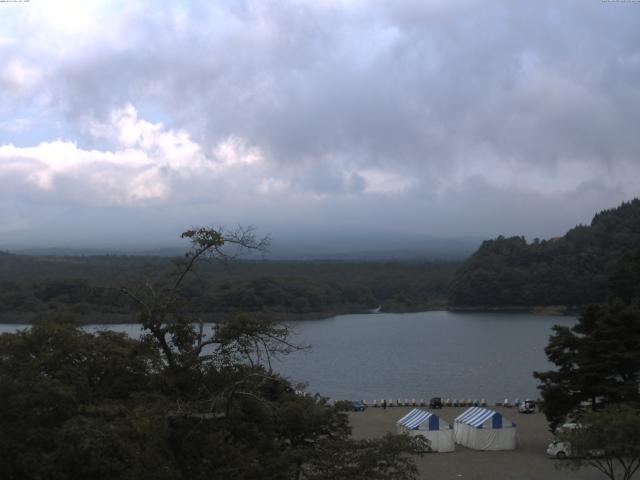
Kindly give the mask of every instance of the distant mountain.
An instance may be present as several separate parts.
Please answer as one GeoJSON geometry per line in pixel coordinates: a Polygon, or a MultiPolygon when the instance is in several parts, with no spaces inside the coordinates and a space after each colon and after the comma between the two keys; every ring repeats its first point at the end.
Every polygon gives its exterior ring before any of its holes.
{"type": "Polygon", "coordinates": [[[482,243],[482,238],[470,237],[440,238],[428,236],[400,236],[394,238],[387,235],[372,235],[317,238],[305,238],[274,240],[270,253],[267,258],[282,260],[412,260],[421,259],[451,261],[460,261],[469,257],[478,247],[482,243]]]}
{"type": "Polygon", "coordinates": [[[165,257],[178,256],[184,254],[186,247],[173,246],[154,248],[147,248],[139,246],[89,247],[28,247],[17,245],[0,245],[0,250],[14,254],[32,256],[74,257],[105,256],[160,256],[165,257]]]}
{"type": "Polygon", "coordinates": [[[607,279],[621,258],[640,249],[640,200],[635,199],[612,209],[603,211],[595,215],[589,226],[579,225],[560,237],[528,243],[524,237],[499,238],[483,242],[479,249],[460,267],[450,289],[450,303],[459,306],[514,306],[583,305],[588,303],[604,301],[607,295],[607,279]]]}
{"type": "MultiPolygon", "coordinates": [[[[278,237],[272,239],[272,245],[266,258],[273,260],[408,260],[421,259],[451,261],[460,261],[470,256],[482,242],[482,238],[466,237],[443,238],[416,235],[391,237],[386,234],[378,233],[358,236],[324,236],[278,237]]],[[[55,256],[59,257],[119,255],[138,256],[181,256],[189,246],[185,244],[183,247],[173,246],[151,248],[138,245],[131,246],[95,247],[27,247],[16,245],[0,245],[0,249],[23,255],[36,256],[55,256]]],[[[244,255],[244,259],[256,259],[258,256],[244,255]]]]}

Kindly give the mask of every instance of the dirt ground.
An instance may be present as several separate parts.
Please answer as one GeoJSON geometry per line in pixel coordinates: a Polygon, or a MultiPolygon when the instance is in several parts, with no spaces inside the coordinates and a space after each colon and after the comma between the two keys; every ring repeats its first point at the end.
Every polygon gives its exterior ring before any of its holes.
{"type": "MultiPolygon", "coordinates": [[[[456,444],[456,451],[449,453],[429,453],[417,458],[417,463],[420,469],[422,479],[437,480],[460,479],[519,480],[553,480],[568,479],[594,480],[606,478],[590,466],[578,471],[557,468],[564,462],[546,457],[545,451],[548,444],[553,438],[549,431],[544,415],[540,413],[520,414],[515,408],[490,407],[500,412],[508,419],[516,423],[518,447],[512,451],[475,451],[456,444]]],[[[390,432],[395,432],[395,422],[409,411],[412,407],[391,407],[386,409],[369,407],[365,412],[354,412],[349,415],[355,438],[375,438],[390,432]]],[[[466,409],[462,407],[446,407],[435,411],[440,417],[450,423],[466,409]]]]}

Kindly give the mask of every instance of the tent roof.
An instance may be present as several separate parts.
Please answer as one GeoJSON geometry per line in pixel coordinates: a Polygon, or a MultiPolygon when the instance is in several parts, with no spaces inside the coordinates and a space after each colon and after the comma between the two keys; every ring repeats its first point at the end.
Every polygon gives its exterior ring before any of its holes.
{"type": "Polygon", "coordinates": [[[397,423],[404,426],[409,429],[414,429],[426,421],[428,421],[430,417],[435,416],[433,413],[424,410],[418,409],[413,409],[406,415],[397,421],[397,423]]]}
{"type": "Polygon", "coordinates": [[[455,422],[463,423],[475,427],[479,427],[487,420],[495,415],[499,415],[498,412],[491,410],[479,407],[472,407],[461,414],[460,416],[456,417],[455,422]]]}

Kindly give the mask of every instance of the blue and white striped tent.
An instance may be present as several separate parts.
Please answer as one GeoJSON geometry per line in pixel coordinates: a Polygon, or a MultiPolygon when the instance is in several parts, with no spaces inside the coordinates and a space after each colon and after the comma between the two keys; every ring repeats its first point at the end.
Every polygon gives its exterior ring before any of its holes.
{"type": "Polygon", "coordinates": [[[443,452],[454,451],[455,445],[452,426],[433,413],[422,409],[414,409],[397,421],[397,428],[400,433],[407,433],[410,435],[421,435],[428,439],[432,451],[443,452]]]}
{"type": "Polygon", "coordinates": [[[473,407],[465,411],[454,420],[454,432],[455,442],[473,449],[482,450],[506,450],[515,449],[516,445],[516,425],[507,419],[499,412],[484,408],[478,407],[473,407]]]}

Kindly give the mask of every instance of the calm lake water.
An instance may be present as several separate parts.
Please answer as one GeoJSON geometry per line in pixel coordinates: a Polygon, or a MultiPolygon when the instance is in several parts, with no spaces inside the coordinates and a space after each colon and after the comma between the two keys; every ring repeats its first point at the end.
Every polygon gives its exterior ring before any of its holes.
{"type": "MultiPolygon", "coordinates": [[[[297,352],[275,363],[274,368],[294,381],[308,382],[307,391],[339,399],[417,399],[438,396],[453,398],[487,399],[492,402],[506,398],[536,398],[538,394],[532,372],[550,368],[543,351],[554,323],[568,326],[575,323],[575,318],[501,313],[457,313],[434,311],[408,314],[377,314],[345,315],[323,320],[292,322],[295,343],[312,345],[310,352],[297,352]]],[[[107,327],[136,336],[140,334],[140,326],[131,324],[107,327]]],[[[0,331],[14,331],[22,326],[0,324],[0,331]]]]}

